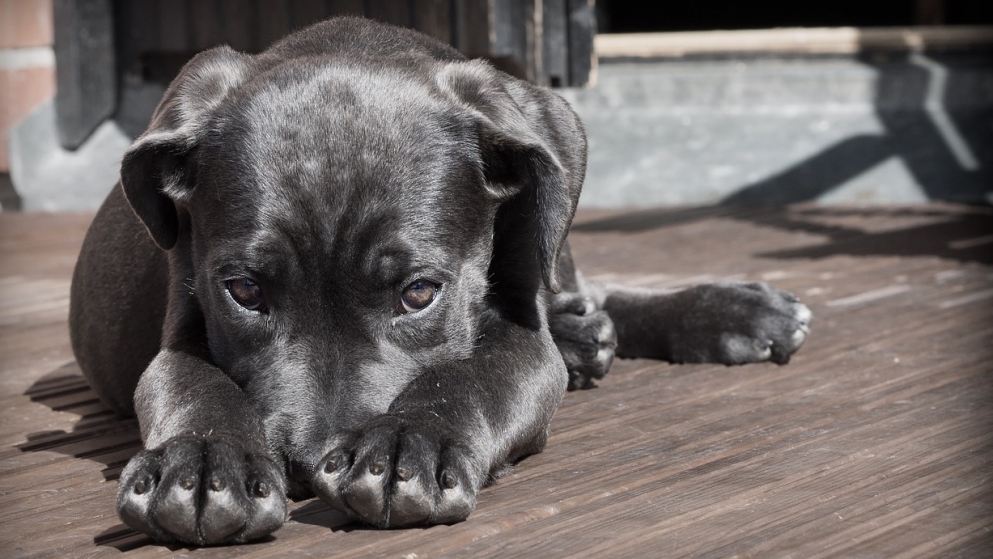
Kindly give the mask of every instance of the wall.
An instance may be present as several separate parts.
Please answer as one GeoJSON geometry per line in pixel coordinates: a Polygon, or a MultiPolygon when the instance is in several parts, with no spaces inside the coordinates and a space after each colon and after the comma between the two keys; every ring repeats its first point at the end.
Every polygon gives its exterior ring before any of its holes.
{"type": "Polygon", "coordinates": [[[55,68],[53,51],[52,0],[0,0],[0,173],[9,172],[8,132],[13,125],[45,101],[53,96],[55,91],[55,68]]]}
{"type": "Polygon", "coordinates": [[[870,56],[745,56],[633,61],[601,61],[597,86],[590,89],[562,91],[585,123],[591,147],[581,207],[622,207],[724,203],[754,205],[805,202],[852,204],[899,204],[941,200],[993,205],[993,61],[987,52],[948,54],[882,54],[870,56]]]}

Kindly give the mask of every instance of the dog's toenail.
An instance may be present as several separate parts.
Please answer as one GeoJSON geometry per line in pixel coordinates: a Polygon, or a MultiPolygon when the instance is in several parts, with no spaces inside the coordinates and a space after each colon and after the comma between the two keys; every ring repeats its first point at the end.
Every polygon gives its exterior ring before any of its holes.
{"type": "Polygon", "coordinates": [[[265,498],[269,496],[270,492],[270,488],[268,484],[264,482],[258,482],[255,486],[255,494],[261,498],[265,498]]]}
{"type": "Polygon", "coordinates": [[[144,479],[136,482],[134,486],[134,493],[140,495],[146,492],[147,488],[147,483],[144,479]]]}
{"type": "Polygon", "coordinates": [[[594,312],[596,308],[595,304],[592,299],[588,298],[584,298],[582,301],[582,305],[579,313],[582,317],[590,314],[594,312]]]}
{"type": "Polygon", "coordinates": [[[210,486],[213,491],[221,491],[225,486],[224,482],[220,479],[215,477],[210,480],[210,486]]]}
{"type": "Polygon", "coordinates": [[[397,477],[402,481],[408,481],[412,476],[411,472],[408,468],[402,467],[398,467],[396,470],[397,477]]]}
{"type": "Polygon", "coordinates": [[[369,472],[374,475],[381,475],[385,470],[385,465],[381,462],[373,462],[369,468],[369,472]]]}
{"type": "Polygon", "coordinates": [[[195,478],[191,476],[183,479],[180,485],[183,489],[187,490],[191,490],[195,487],[196,482],[195,478]]]}
{"type": "Polygon", "coordinates": [[[444,471],[441,477],[442,485],[447,489],[451,489],[455,488],[459,484],[454,474],[450,473],[452,472],[444,471]]]}

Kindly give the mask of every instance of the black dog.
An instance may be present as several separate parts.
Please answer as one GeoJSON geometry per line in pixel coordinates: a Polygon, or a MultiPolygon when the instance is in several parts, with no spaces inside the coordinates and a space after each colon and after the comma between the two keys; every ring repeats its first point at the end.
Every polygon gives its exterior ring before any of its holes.
{"type": "Polygon", "coordinates": [[[519,81],[416,32],[345,17],[303,29],[254,57],[218,47],[189,61],[167,91],[149,127],[123,158],[121,181],[102,206],[86,238],[73,280],[70,320],[73,346],[81,368],[105,403],[122,414],[137,414],[145,447],[122,472],[117,510],[127,524],[160,540],[202,544],[245,541],[268,534],[284,523],[287,496],[316,495],[337,509],[378,527],[455,522],[471,514],[478,491],[494,472],[523,456],[543,450],[548,424],[567,387],[580,388],[605,375],[615,353],[681,362],[786,362],[806,335],[809,311],[788,294],[761,284],[715,284],[669,293],[586,286],[574,270],[565,241],[585,173],[586,143],[581,123],[565,102],[550,91],[519,81]]]}

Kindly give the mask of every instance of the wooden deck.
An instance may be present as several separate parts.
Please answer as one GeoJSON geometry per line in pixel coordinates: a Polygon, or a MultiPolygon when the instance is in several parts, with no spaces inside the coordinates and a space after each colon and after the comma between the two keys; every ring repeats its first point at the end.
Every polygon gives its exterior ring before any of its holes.
{"type": "MultiPolygon", "coordinates": [[[[248,546],[194,550],[197,557],[545,557],[991,557],[993,546],[993,212],[988,209],[929,204],[910,208],[826,209],[809,206],[755,210],[706,209],[583,213],[571,237],[577,260],[588,276],[646,286],[671,286],[718,279],[767,280],[798,294],[814,311],[811,337],[788,366],[674,366],[646,360],[620,361],[596,389],[569,394],[555,418],[547,451],[522,462],[513,473],[482,492],[477,511],[464,524],[380,532],[350,523],[315,499],[292,504],[289,522],[268,540],[248,546]]],[[[191,553],[188,549],[157,545],[119,523],[114,510],[118,473],[140,444],[135,422],[116,418],[100,404],[80,376],[69,347],[66,320],[70,274],[89,216],[0,215],[0,557],[167,556],[191,553]]]]}

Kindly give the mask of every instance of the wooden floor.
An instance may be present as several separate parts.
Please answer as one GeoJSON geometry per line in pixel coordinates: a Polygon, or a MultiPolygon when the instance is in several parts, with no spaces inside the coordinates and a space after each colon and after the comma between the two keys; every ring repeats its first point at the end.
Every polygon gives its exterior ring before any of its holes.
{"type": "MultiPolygon", "coordinates": [[[[270,539],[248,546],[194,550],[197,557],[574,557],[992,557],[993,545],[993,213],[988,209],[930,205],[898,209],[825,209],[809,206],[756,210],[704,209],[581,214],[571,238],[578,262],[590,277],[645,286],[674,286],[719,279],[766,280],[797,293],[815,312],[811,337],[788,366],[674,366],[646,360],[620,361],[596,389],[568,394],[554,421],[547,451],[523,461],[512,474],[482,491],[477,512],[462,524],[381,532],[356,525],[314,500],[292,504],[289,522],[270,539]]],[[[0,214],[0,557],[163,556],[189,554],[189,549],[157,545],[122,525],[113,511],[120,468],[140,446],[136,424],[108,413],[81,378],[68,345],[66,319],[70,274],[89,216],[49,216],[0,214]]]]}

